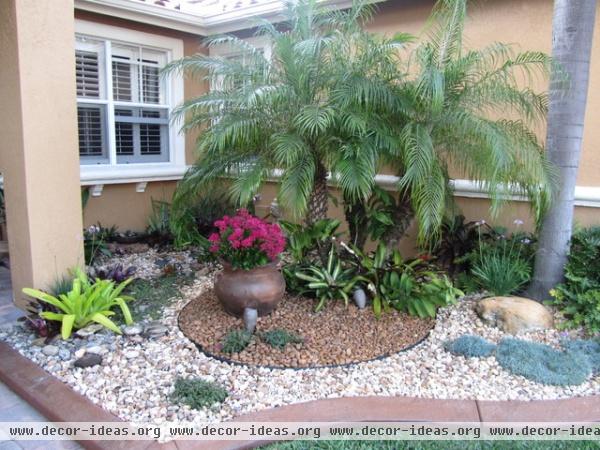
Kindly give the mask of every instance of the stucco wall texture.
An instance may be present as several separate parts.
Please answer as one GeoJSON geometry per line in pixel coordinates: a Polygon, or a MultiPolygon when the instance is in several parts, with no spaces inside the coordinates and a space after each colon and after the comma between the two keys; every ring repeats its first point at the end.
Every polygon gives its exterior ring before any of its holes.
{"type": "MultiPolygon", "coordinates": [[[[465,30],[465,46],[469,48],[481,48],[494,42],[513,43],[517,51],[536,50],[551,53],[552,19],[553,0],[489,0],[471,3],[465,30]]],[[[169,200],[175,187],[175,182],[149,183],[145,193],[137,193],[134,185],[105,185],[101,197],[91,197],[84,212],[84,222],[86,226],[99,221],[105,225],[115,224],[121,229],[144,229],[151,209],[151,198],[169,200]]],[[[600,145],[600,40],[600,14],[598,14],[593,45],[589,92],[582,155],[577,186],[600,187],[600,154],[597,150],[600,145]]],[[[400,31],[420,35],[434,2],[419,0],[391,0],[378,4],[377,14],[367,27],[370,31],[390,35],[400,31]]],[[[515,219],[525,220],[525,227],[531,228],[532,222],[526,202],[510,202],[497,218],[490,217],[488,200],[457,197],[457,205],[467,218],[474,220],[484,219],[500,225],[510,226],[515,219]]],[[[105,23],[183,39],[185,55],[207,51],[201,45],[201,37],[84,12],[76,11],[76,18],[105,23]]],[[[600,224],[600,209],[580,206],[576,208],[576,222],[581,225],[600,224]]],[[[263,189],[258,211],[266,210],[276,192],[276,185],[268,184],[263,189]]],[[[185,98],[207,91],[207,86],[186,78],[185,98]]],[[[197,136],[187,135],[186,140],[186,163],[191,164],[194,160],[194,141],[197,136]]],[[[414,251],[414,225],[401,246],[405,252],[414,251]]],[[[547,89],[547,80],[538,80],[535,87],[539,91],[547,89]]],[[[332,214],[341,218],[341,211],[332,204],[332,214]]],[[[545,138],[545,128],[536,130],[541,138],[545,138]]]]}

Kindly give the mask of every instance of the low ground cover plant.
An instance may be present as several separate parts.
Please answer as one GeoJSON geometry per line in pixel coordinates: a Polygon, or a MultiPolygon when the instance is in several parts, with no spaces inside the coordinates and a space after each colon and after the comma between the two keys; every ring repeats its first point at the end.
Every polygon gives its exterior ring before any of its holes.
{"type": "Polygon", "coordinates": [[[294,333],[288,331],[284,329],[274,329],[260,334],[260,338],[266,343],[272,347],[277,349],[282,350],[289,344],[300,344],[304,341],[302,337],[294,333]]]}
{"type": "Polygon", "coordinates": [[[468,357],[487,357],[492,355],[496,349],[496,345],[486,340],[479,336],[471,335],[464,335],[452,340],[444,343],[444,349],[452,354],[468,357]]]}
{"type": "Polygon", "coordinates": [[[113,281],[105,280],[99,280],[91,281],[81,269],[76,269],[71,290],[57,297],[36,289],[24,288],[23,293],[42,302],[53,306],[57,311],[43,311],[38,314],[41,318],[51,321],[61,322],[61,334],[63,339],[69,339],[73,329],[80,329],[93,322],[97,323],[121,335],[121,330],[109,317],[115,314],[113,308],[119,308],[127,324],[134,323],[126,302],[134,298],[121,293],[131,281],[131,278],[117,285],[113,281]]]}
{"type": "Polygon", "coordinates": [[[505,338],[500,341],[496,350],[496,359],[502,367],[517,375],[521,375],[529,379],[542,384],[565,386],[582,384],[591,374],[591,364],[587,357],[580,352],[564,351],[557,350],[547,345],[513,338],[505,338]]]}
{"type": "Polygon", "coordinates": [[[153,279],[136,279],[126,288],[126,293],[137,300],[131,304],[131,309],[136,317],[145,317],[156,320],[162,317],[162,313],[164,308],[169,305],[173,298],[177,297],[180,293],[180,288],[192,281],[190,275],[183,275],[176,273],[172,273],[153,279]]]}
{"type": "Polygon", "coordinates": [[[591,374],[597,373],[600,369],[600,343],[596,340],[565,340],[561,343],[562,350],[555,349],[549,345],[508,337],[501,339],[497,345],[490,342],[478,336],[470,335],[463,335],[444,344],[445,350],[454,354],[469,357],[486,357],[494,355],[501,367],[510,372],[541,384],[564,386],[581,384],[588,379],[591,374]]]}
{"type": "Polygon", "coordinates": [[[250,343],[252,341],[253,335],[252,333],[246,330],[230,330],[224,337],[222,341],[221,350],[224,353],[232,354],[233,353],[238,353],[244,350],[250,343]]]}
{"type": "Polygon", "coordinates": [[[206,407],[210,407],[225,401],[229,394],[227,390],[219,384],[198,378],[187,379],[179,378],[175,382],[174,391],[171,395],[171,400],[175,403],[179,403],[187,405],[194,409],[201,409],[206,407]]]}
{"type": "Polygon", "coordinates": [[[116,283],[122,283],[128,279],[133,278],[137,269],[135,266],[130,266],[126,268],[121,264],[116,264],[103,268],[91,268],[89,271],[89,276],[93,279],[110,280],[116,283]]]}
{"type": "Polygon", "coordinates": [[[567,263],[565,267],[565,282],[556,286],[550,293],[552,299],[549,303],[556,307],[563,313],[566,320],[559,325],[565,328],[572,328],[583,327],[589,333],[600,333],[600,265],[596,262],[600,261],[600,227],[592,227],[576,231],[571,240],[571,247],[567,263]]]}

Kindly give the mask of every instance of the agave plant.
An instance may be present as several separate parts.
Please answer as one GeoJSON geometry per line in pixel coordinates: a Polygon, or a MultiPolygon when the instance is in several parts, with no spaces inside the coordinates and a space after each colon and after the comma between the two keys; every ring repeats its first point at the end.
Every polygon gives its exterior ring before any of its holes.
{"type": "Polygon", "coordinates": [[[531,128],[545,120],[548,102],[547,93],[535,93],[530,87],[533,80],[547,77],[553,61],[544,53],[531,51],[516,53],[513,47],[498,42],[480,50],[464,50],[462,42],[467,0],[439,0],[434,8],[427,32],[428,38],[411,52],[409,78],[399,84],[399,94],[405,107],[402,111],[400,141],[395,161],[400,179],[398,187],[416,215],[420,242],[436,242],[439,238],[442,222],[451,193],[449,180],[451,169],[478,183],[491,197],[492,212],[497,213],[503,199],[502,186],[510,186],[516,193],[530,198],[538,220],[551,200],[555,172],[544,155],[544,149],[531,128]]]}
{"type": "Polygon", "coordinates": [[[196,55],[173,62],[164,70],[190,72],[211,83],[211,92],[185,102],[174,113],[174,117],[185,118],[183,130],[202,129],[198,147],[200,157],[179,185],[173,200],[174,222],[183,215],[187,204],[223,176],[232,176],[230,193],[241,206],[249,202],[262,184],[277,170],[282,174],[277,197],[279,205],[298,218],[304,216],[308,225],[326,217],[328,202],[327,180],[329,172],[349,198],[365,198],[369,196],[382,155],[396,147],[394,135],[386,125],[392,122],[381,116],[400,109],[398,96],[393,95],[393,86],[387,81],[395,79],[400,49],[409,39],[406,35],[385,38],[365,33],[360,25],[371,13],[371,7],[358,5],[348,11],[334,12],[312,0],[287,3],[286,22],[277,27],[267,23],[259,28],[258,34],[271,42],[270,59],[259,49],[235,36],[212,37],[207,42],[207,46],[226,45],[237,57],[233,58],[196,55]]]}
{"type": "Polygon", "coordinates": [[[48,320],[61,322],[61,334],[63,339],[69,339],[73,329],[81,329],[93,321],[121,335],[121,330],[109,317],[116,314],[111,310],[115,307],[119,307],[127,324],[133,323],[132,317],[126,302],[132,298],[121,294],[123,290],[131,281],[131,278],[117,285],[113,281],[97,279],[92,283],[81,269],[76,269],[72,288],[67,294],[61,294],[57,297],[36,289],[24,288],[23,293],[40,301],[49,304],[56,308],[58,312],[44,311],[39,313],[40,317],[48,320]]]}

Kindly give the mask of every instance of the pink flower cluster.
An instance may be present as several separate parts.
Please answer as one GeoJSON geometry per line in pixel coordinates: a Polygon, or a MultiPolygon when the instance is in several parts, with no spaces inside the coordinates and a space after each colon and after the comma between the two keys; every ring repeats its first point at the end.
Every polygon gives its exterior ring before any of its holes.
{"type": "MultiPolygon", "coordinates": [[[[271,224],[251,215],[246,209],[240,209],[234,217],[224,216],[221,220],[217,220],[213,225],[219,230],[208,237],[211,244],[210,251],[221,256],[224,260],[233,259],[242,259],[250,265],[259,265],[265,256],[270,261],[274,261],[285,248],[285,238],[278,224],[271,224]]],[[[236,261],[228,261],[237,265],[246,266],[242,260],[238,262],[242,264],[235,264],[236,261]]]]}

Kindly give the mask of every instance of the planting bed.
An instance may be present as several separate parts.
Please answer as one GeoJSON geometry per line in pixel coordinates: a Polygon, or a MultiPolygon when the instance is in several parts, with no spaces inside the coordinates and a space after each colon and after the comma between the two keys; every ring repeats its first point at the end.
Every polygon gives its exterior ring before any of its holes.
{"type": "MultiPolygon", "coordinates": [[[[414,347],[377,360],[333,367],[294,369],[268,368],[250,364],[234,364],[213,358],[199,350],[178,327],[199,300],[212,297],[214,267],[204,264],[200,265],[186,252],[167,254],[150,251],[142,254],[124,256],[111,261],[138,265],[138,276],[155,279],[167,262],[176,266],[190,280],[180,284],[181,292],[163,296],[160,306],[140,298],[133,303],[136,331],[120,336],[101,330],[85,336],[75,336],[68,341],[53,340],[54,352],[44,351],[44,344],[19,324],[0,330],[0,339],[95,403],[123,419],[144,421],[185,420],[196,422],[227,420],[246,413],[289,404],[325,398],[361,396],[401,396],[444,399],[527,400],[556,399],[600,394],[600,376],[594,377],[577,386],[546,386],[507,372],[498,363],[495,357],[473,358],[452,355],[443,349],[444,342],[466,334],[475,334],[495,343],[507,335],[498,329],[484,325],[472,309],[478,300],[477,296],[463,299],[456,305],[441,309],[428,336],[414,347]],[[223,403],[198,410],[172,402],[170,398],[177,378],[197,378],[218,383],[230,394],[223,403]],[[86,369],[73,366],[80,355],[98,352],[103,356],[101,364],[86,369]]],[[[563,334],[555,329],[520,335],[522,339],[549,344],[558,349],[563,334]]],[[[395,340],[390,335],[351,335],[353,342],[340,340],[340,346],[356,351],[358,346],[369,347],[374,340],[395,340]]],[[[311,323],[317,323],[310,304],[306,306],[306,314],[290,331],[308,330],[311,323]]],[[[366,317],[373,312],[329,304],[339,315],[355,313],[366,317]]],[[[229,320],[241,327],[241,321],[224,316],[219,320],[229,320]]],[[[568,332],[571,338],[582,337],[578,332],[568,332]]],[[[404,318],[395,322],[400,329],[404,324],[404,318]]],[[[267,320],[261,320],[259,328],[266,327],[267,320]]],[[[334,328],[339,327],[332,317],[330,324],[334,328]]],[[[204,323],[217,320],[207,316],[204,323]]],[[[363,326],[357,320],[356,328],[363,326]]]]}
{"type": "Polygon", "coordinates": [[[222,352],[222,342],[227,332],[244,327],[242,320],[226,313],[211,290],[207,290],[184,307],[179,317],[179,325],[185,335],[206,353],[237,362],[254,365],[285,367],[308,367],[338,365],[370,360],[396,353],[415,344],[425,338],[435,323],[433,319],[421,319],[394,311],[383,315],[378,321],[369,307],[361,310],[352,304],[347,307],[341,302],[331,302],[319,313],[314,312],[315,301],[306,298],[286,297],[272,314],[258,319],[257,334],[280,328],[303,338],[303,343],[289,344],[282,350],[275,348],[255,337],[243,352],[229,354],[222,352]]]}

